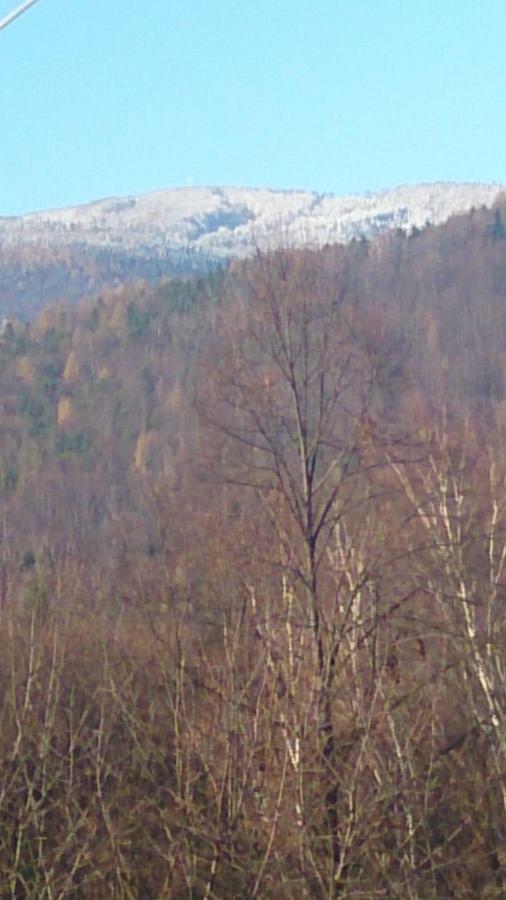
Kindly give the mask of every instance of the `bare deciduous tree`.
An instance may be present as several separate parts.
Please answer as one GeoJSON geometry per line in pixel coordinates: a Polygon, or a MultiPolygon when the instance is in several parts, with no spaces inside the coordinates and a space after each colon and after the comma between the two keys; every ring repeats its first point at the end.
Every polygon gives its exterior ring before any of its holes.
{"type": "Polygon", "coordinates": [[[281,253],[255,261],[255,280],[232,281],[233,315],[224,325],[224,339],[218,351],[221,362],[216,368],[216,347],[200,399],[202,412],[232,441],[226,464],[226,476],[231,482],[253,488],[268,516],[280,549],[278,560],[295,593],[298,609],[284,611],[296,620],[298,628],[311,632],[314,679],[310,689],[318,712],[317,724],[327,787],[324,799],[334,867],[329,881],[337,891],[344,867],[339,810],[339,789],[335,773],[336,740],[332,708],[332,695],[343,631],[349,621],[357,594],[369,574],[364,570],[344,605],[339,595],[338,580],[332,578],[329,552],[344,517],[365,502],[361,475],[378,464],[374,448],[376,427],[372,417],[379,361],[369,354],[354,334],[352,316],[339,305],[336,280],[310,253],[294,257],[281,253]]]}

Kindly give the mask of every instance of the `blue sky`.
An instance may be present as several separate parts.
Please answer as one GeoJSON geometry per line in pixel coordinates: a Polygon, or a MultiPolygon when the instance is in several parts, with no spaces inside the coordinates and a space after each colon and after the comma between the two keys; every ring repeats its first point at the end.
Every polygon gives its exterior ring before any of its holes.
{"type": "MultiPolygon", "coordinates": [[[[302,188],[345,194],[432,180],[506,181],[506,0],[190,0],[42,0],[0,34],[0,216],[171,186],[215,184],[302,188]]],[[[0,0],[0,16],[10,11],[20,0],[0,0]]]]}

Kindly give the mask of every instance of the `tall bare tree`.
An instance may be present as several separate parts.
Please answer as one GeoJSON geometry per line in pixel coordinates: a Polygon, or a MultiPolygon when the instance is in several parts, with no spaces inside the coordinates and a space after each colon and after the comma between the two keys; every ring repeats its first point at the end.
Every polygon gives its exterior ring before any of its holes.
{"type": "Polygon", "coordinates": [[[205,415],[232,441],[225,470],[231,482],[253,488],[268,516],[280,550],[278,561],[294,592],[290,614],[296,616],[297,628],[311,632],[314,679],[312,689],[326,782],[325,805],[333,859],[332,890],[336,890],[344,866],[339,823],[339,790],[335,774],[336,737],[333,721],[333,687],[343,634],[353,615],[354,601],[368,575],[364,569],[344,605],[339,594],[340,578],[331,578],[331,547],[345,515],[364,502],[362,474],[375,465],[373,415],[379,362],[367,352],[354,332],[352,314],[341,307],[335,274],[309,253],[296,255],[280,253],[255,260],[253,277],[232,278],[233,316],[224,309],[223,342],[214,348],[200,402],[205,415]]]}

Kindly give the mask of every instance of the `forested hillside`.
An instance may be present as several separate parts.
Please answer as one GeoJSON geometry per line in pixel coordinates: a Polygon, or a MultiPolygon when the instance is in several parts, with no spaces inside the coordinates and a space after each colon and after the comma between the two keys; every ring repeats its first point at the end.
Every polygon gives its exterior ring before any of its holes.
{"type": "Polygon", "coordinates": [[[155,256],[121,250],[88,247],[83,244],[76,243],[68,247],[54,248],[27,245],[17,246],[0,245],[0,317],[17,317],[23,321],[32,321],[48,302],[55,301],[74,302],[84,296],[97,297],[101,289],[141,279],[156,282],[165,276],[196,274],[217,268],[207,256],[190,250],[166,251],[155,256]]]}
{"type": "Polygon", "coordinates": [[[406,233],[429,224],[440,224],[456,213],[493,204],[501,187],[497,184],[443,182],[402,187],[374,194],[341,197],[313,192],[221,187],[208,188],[190,187],[157,191],[139,196],[103,199],[81,206],[39,212],[23,216],[0,217],[0,316],[13,315],[31,321],[49,300],[73,301],[86,294],[96,297],[101,288],[142,278],[154,283],[162,276],[201,274],[233,260],[250,257],[259,249],[266,253],[282,247],[318,247],[360,239],[370,240],[397,227],[406,233]]]}
{"type": "Polygon", "coordinates": [[[500,898],[506,894],[505,580],[506,542],[506,209],[499,203],[492,211],[479,210],[408,236],[400,232],[320,250],[279,250],[204,275],[135,282],[102,289],[99,298],[48,305],[31,324],[6,323],[0,341],[1,639],[0,895],[13,897],[230,898],[500,898]]]}

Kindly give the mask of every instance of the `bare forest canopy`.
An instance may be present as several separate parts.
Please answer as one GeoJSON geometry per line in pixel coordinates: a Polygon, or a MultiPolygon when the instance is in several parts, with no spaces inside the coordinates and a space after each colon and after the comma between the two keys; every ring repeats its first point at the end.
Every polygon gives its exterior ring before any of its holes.
{"type": "Polygon", "coordinates": [[[168,250],[162,254],[153,255],[125,250],[105,249],[76,244],[66,247],[51,248],[34,245],[10,246],[6,244],[0,247],[0,316],[15,316],[24,321],[32,321],[48,303],[56,301],[73,302],[85,296],[96,297],[102,288],[115,287],[127,282],[146,280],[153,283],[164,277],[203,273],[217,267],[215,263],[203,254],[189,250],[168,250]]]}
{"type": "Polygon", "coordinates": [[[0,894],[7,897],[244,898],[500,898],[506,893],[506,606],[505,576],[506,548],[506,213],[499,204],[406,237],[400,233],[320,250],[278,251],[207,274],[103,287],[98,298],[46,306],[30,325],[5,320],[0,341],[0,494],[2,503],[1,640],[0,894]]]}

